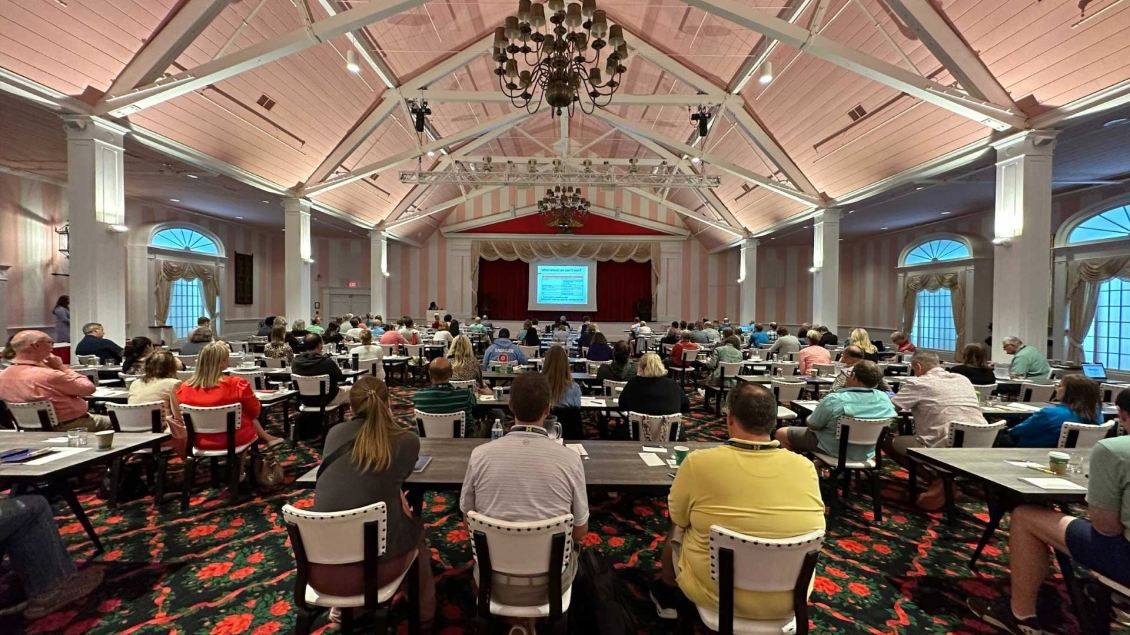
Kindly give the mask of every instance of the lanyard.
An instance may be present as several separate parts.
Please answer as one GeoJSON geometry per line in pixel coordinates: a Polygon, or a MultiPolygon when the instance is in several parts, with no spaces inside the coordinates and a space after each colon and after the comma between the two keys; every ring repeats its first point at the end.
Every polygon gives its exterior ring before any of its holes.
{"type": "Polygon", "coordinates": [[[754,451],[773,450],[779,449],[780,445],[778,441],[760,442],[745,441],[734,439],[729,439],[726,444],[737,449],[754,451]]]}
{"type": "Polygon", "coordinates": [[[539,434],[548,437],[548,433],[544,427],[537,426],[517,425],[511,428],[510,432],[525,432],[539,434]]]}

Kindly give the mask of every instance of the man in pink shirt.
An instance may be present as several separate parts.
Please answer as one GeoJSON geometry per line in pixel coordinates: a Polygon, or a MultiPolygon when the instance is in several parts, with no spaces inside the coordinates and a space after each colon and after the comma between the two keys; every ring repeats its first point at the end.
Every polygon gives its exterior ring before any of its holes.
{"type": "Polygon", "coordinates": [[[92,431],[112,428],[108,417],[90,414],[84,397],[95,393],[96,386],[85,376],[77,374],[52,353],[52,340],[47,334],[39,331],[28,330],[20,332],[14,336],[11,343],[16,355],[12,365],[0,373],[0,400],[10,403],[48,401],[52,403],[58,421],[54,430],[67,430],[83,426],[92,431]]]}
{"type": "Polygon", "coordinates": [[[809,331],[807,336],[808,346],[802,349],[798,355],[799,371],[801,375],[807,375],[814,366],[814,364],[832,364],[832,359],[829,351],[819,344],[821,334],[814,329],[809,331]]]}
{"type": "Polygon", "coordinates": [[[395,344],[406,345],[410,344],[401,333],[400,331],[390,327],[381,337],[380,340],[380,345],[395,344]]]}

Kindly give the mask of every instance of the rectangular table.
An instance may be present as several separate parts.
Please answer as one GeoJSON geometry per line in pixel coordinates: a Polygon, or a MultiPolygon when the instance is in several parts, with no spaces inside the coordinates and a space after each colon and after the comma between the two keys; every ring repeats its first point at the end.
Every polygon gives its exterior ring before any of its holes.
{"type": "MultiPolygon", "coordinates": [[[[88,435],[90,445],[80,452],[39,465],[30,465],[26,463],[0,464],[0,488],[11,486],[16,495],[28,486],[46,481],[50,492],[59,494],[67,503],[99,552],[104,551],[102,544],[80,503],[68,479],[72,476],[80,476],[95,465],[114,461],[140,449],[151,448],[156,454],[161,443],[171,438],[169,433],[119,433],[114,435],[113,447],[107,450],[97,450],[93,434],[88,435]]],[[[66,432],[6,432],[0,432],[0,452],[22,448],[40,449],[48,447],[65,448],[66,443],[45,443],[48,438],[66,437],[66,432]]]]}

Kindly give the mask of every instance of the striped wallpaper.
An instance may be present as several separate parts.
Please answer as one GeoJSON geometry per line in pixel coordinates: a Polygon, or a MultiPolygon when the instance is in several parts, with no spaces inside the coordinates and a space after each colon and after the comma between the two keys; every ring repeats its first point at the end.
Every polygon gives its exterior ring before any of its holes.
{"type": "Polygon", "coordinates": [[[10,266],[6,291],[6,323],[9,328],[33,326],[54,326],[54,320],[51,313],[59,296],[68,292],[67,277],[50,274],[67,272],[67,258],[58,251],[58,237],[53,230],[63,225],[67,205],[65,188],[51,183],[0,173],[0,265],[10,266]]]}
{"type": "MultiPolygon", "coordinates": [[[[614,210],[618,209],[646,219],[682,228],[678,214],[657,203],[621,189],[606,192],[596,188],[582,188],[582,196],[586,197],[594,205],[614,210]]],[[[538,191],[532,188],[520,191],[515,187],[507,187],[492,192],[455,207],[446,219],[445,224],[451,225],[469,220],[481,218],[499,210],[507,210],[536,204],[538,191]]],[[[422,207],[427,208],[427,203],[421,203],[422,207]]]]}

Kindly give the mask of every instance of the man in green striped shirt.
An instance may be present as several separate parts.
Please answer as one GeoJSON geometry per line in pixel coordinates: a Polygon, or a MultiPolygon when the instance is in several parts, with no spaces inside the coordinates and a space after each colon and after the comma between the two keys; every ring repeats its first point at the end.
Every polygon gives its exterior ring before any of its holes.
{"type": "Polygon", "coordinates": [[[413,405],[416,410],[431,414],[449,414],[461,411],[465,412],[466,436],[472,436],[474,426],[473,407],[476,403],[475,397],[467,390],[455,387],[450,384],[452,369],[450,361],[443,356],[433,360],[429,365],[429,373],[432,385],[417,391],[413,397],[413,405]]]}

